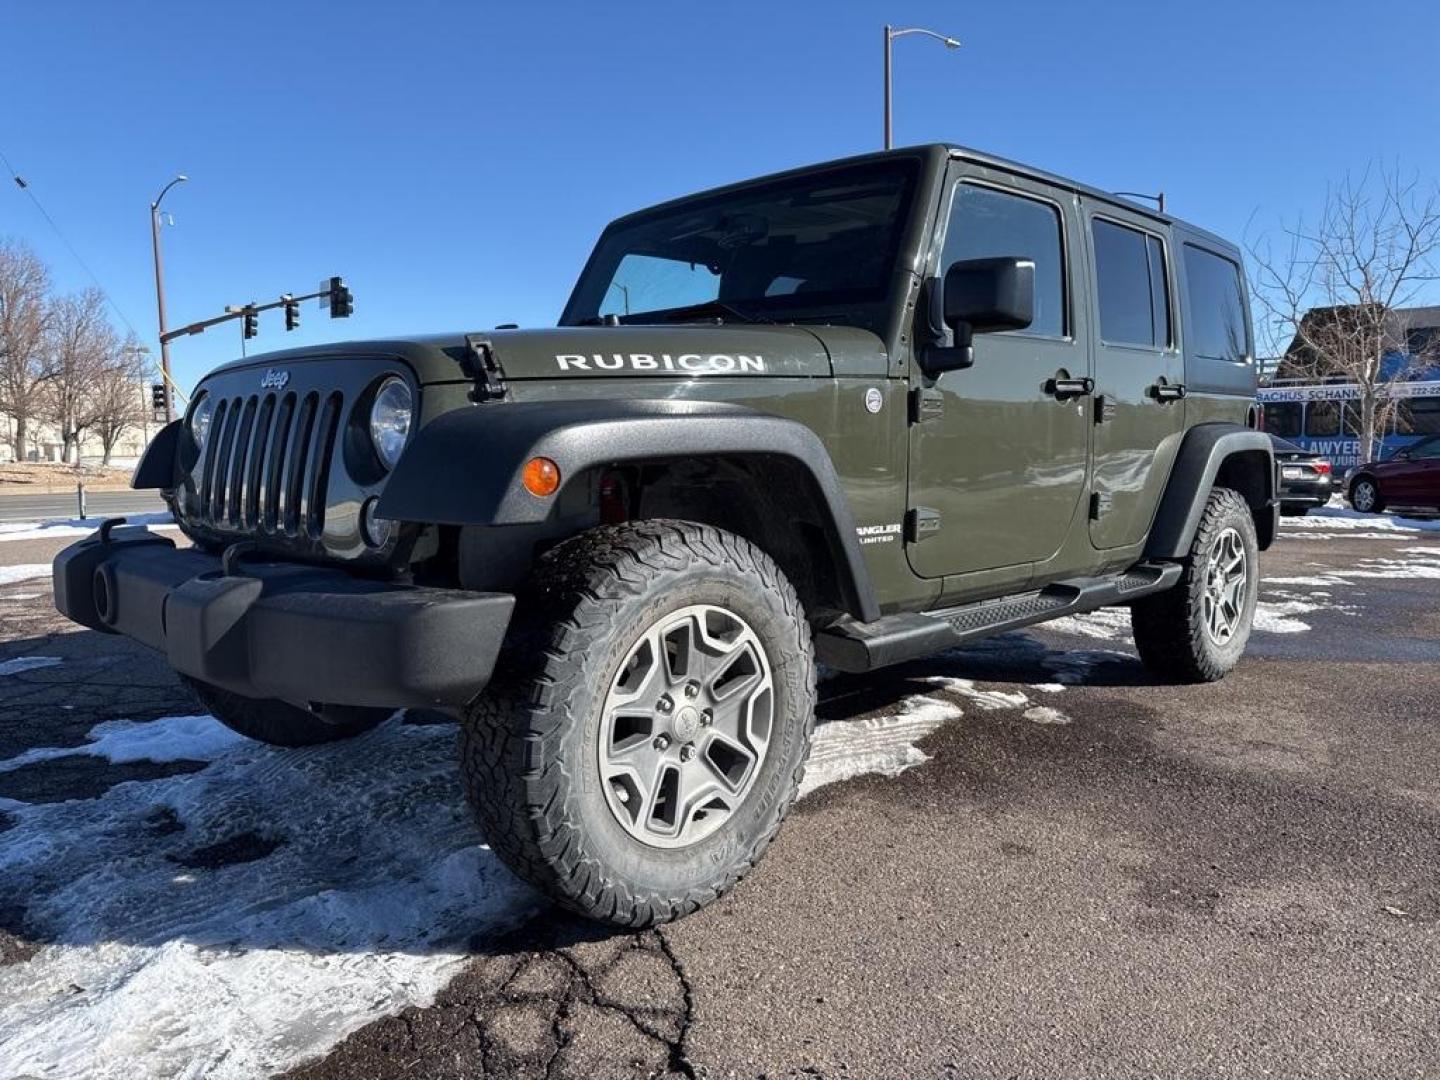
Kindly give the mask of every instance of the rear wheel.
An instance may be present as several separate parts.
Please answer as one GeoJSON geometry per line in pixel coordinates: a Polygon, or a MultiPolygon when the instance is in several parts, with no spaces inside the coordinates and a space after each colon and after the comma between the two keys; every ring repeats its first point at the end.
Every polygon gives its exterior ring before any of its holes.
{"type": "Polygon", "coordinates": [[[187,676],[181,678],[217,720],[243,736],[275,746],[296,747],[315,745],[352,737],[374,728],[394,711],[382,708],[336,707],[328,710],[325,717],[278,700],[249,698],[187,676]]]}
{"type": "Polygon", "coordinates": [[[1178,583],[1168,591],[1136,601],[1130,610],[1136,648],[1147,667],[1159,677],[1178,682],[1215,681],[1236,665],[1250,637],[1258,594],[1258,545],[1252,516],[1245,499],[1232,489],[1216,488],[1210,495],[1178,583]]]}
{"type": "Polygon", "coordinates": [[[1381,513],[1385,507],[1376,483],[1371,477],[1363,476],[1354,481],[1351,487],[1350,500],[1353,509],[1362,513],[1381,513]]]}
{"type": "Polygon", "coordinates": [[[597,529],[558,546],[542,558],[517,604],[517,620],[490,685],[465,718],[461,736],[462,771],[470,801],[494,850],[519,874],[563,906],[595,919],[632,926],[662,922],[691,912],[730,889],[758,860],[797,795],[813,725],[815,671],[809,630],[796,594],[773,561],[739,536],[683,521],[648,521],[597,529]]]}

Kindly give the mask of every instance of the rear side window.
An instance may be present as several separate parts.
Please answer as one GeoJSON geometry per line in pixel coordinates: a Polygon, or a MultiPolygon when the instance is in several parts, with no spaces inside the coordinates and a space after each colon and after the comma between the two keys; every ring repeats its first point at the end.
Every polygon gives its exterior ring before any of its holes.
{"type": "Polygon", "coordinates": [[[1338,402],[1316,400],[1308,404],[1305,423],[1305,435],[1313,437],[1332,437],[1340,434],[1340,406],[1338,402]]]}
{"type": "Polygon", "coordinates": [[[994,257],[1023,257],[1035,262],[1035,315],[1026,332],[1059,337],[1066,333],[1064,291],[1065,287],[1061,221],[1057,208],[1044,202],[972,184],[960,184],[956,187],[942,255],[941,273],[955,261],[994,257]]]}
{"type": "Polygon", "coordinates": [[[1188,304],[1192,339],[1188,344],[1189,351],[1198,357],[1234,362],[1244,362],[1250,354],[1239,268],[1232,260],[1191,244],[1185,244],[1184,251],[1188,304]]]}
{"type": "Polygon", "coordinates": [[[1108,344],[1132,345],[1165,349],[1171,343],[1167,281],[1162,245],[1157,237],[1104,220],[1092,220],[1100,320],[1101,339],[1108,344]]]}
{"type": "Polygon", "coordinates": [[[1301,405],[1295,401],[1264,404],[1264,426],[1267,433],[1285,438],[1292,438],[1301,435],[1301,405]]]}
{"type": "Polygon", "coordinates": [[[1403,399],[1397,403],[1395,429],[1398,434],[1407,435],[1435,434],[1440,433],[1440,398],[1417,398],[1415,399],[1403,399]]]}

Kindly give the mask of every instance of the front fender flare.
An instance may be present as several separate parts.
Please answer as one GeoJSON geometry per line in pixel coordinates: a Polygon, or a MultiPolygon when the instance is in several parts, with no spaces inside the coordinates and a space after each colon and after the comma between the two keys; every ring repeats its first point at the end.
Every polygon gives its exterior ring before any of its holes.
{"type": "Polygon", "coordinates": [[[1196,425],[1184,437],[1155,517],[1144,554],[1149,558],[1178,559],[1187,555],[1210,494],[1223,472],[1232,483],[1243,477],[1245,484],[1244,495],[1254,515],[1263,550],[1275,537],[1278,511],[1276,473],[1271,438],[1262,432],[1231,423],[1216,422],[1196,425]]]}
{"type": "Polygon", "coordinates": [[[480,405],[443,414],[416,433],[386,485],[376,512],[387,519],[447,525],[509,525],[541,523],[550,515],[555,500],[532,496],[521,483],[521,469],[534,456],[551,458],[565,480],[602,464],[715,457],[778,457],[797,461],[815,482],[827,520],[823,523],[834,560],[845,579],[840,584],[851,614],[867,622],[879,617],[879,608],[858,541],[853,516],[828,451],[814,432],[800,423],[734,404],[648,399],[538,402],[480,405]]]}

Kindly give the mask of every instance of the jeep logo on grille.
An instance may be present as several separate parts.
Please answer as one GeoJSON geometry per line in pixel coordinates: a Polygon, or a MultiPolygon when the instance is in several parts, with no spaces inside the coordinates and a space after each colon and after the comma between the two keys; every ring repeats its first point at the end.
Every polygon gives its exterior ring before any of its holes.
{"type": "Polygon", "coordinates": [[[283,389],[288,383],[290,376],[288,371],[272,369],[267,369],[262,377],[260,384],[260,389],[283,389]]]}

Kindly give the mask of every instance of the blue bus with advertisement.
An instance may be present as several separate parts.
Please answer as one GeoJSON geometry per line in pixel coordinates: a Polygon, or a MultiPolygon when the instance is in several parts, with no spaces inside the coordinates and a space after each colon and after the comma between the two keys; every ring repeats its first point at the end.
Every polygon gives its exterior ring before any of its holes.
{"type": "MultiPolygon", "coordinates": [[[[1340,477],[1362,462],[1357,386],[1352,383],[1293,379],[1274,379],[1257,390],[1257,401],[1262,411],[1264,430],[1329,459],[1340,477]]],[[[1379,444],[1376,457],[1385,458],[1426,436],[1440,434],[1440,378],[1392,381],[1382,388],[1382,402],[1377,413],[1379,444]]]]}

